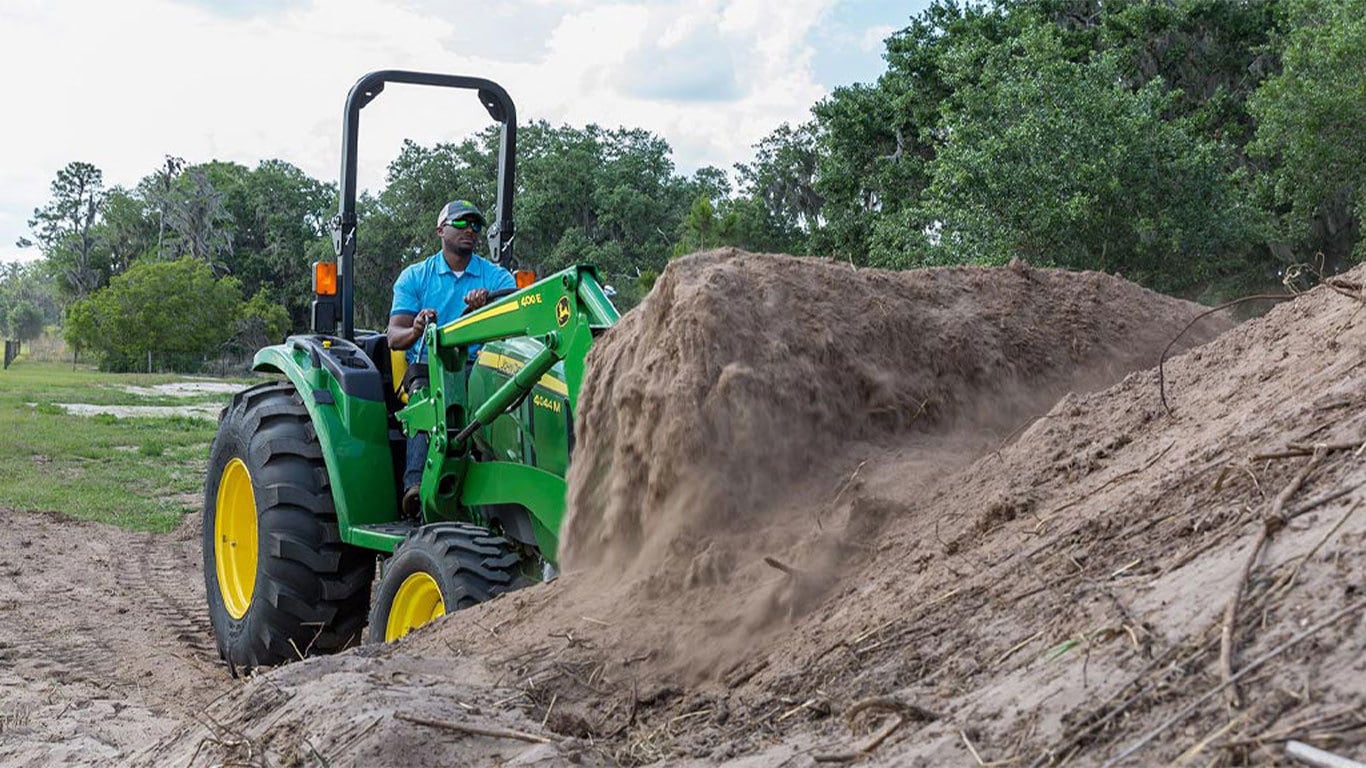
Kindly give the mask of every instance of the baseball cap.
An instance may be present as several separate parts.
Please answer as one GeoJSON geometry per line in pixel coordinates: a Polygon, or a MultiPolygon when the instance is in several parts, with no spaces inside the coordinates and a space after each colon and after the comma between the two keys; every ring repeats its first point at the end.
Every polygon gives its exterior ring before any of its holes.
{"type": "Polygon", "coordinates": [[[462,199],[447,203],[443,208],[437,218],[437,227],[441,226],[449,221],[466,217],[472,214],[477,217],[481,224],[487,226],[487,221],[481,211],[471,202],[462,199]]]}

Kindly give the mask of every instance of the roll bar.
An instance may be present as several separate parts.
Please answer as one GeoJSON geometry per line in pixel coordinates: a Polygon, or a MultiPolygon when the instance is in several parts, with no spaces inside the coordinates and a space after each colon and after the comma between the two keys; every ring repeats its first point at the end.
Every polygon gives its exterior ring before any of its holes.
{"type": "MultiPolygon", "coordinates": [[[[387,83],[402,83],[473,90],[493,120],[501,124],[498,164],[497,198],[489,234],[492,261],[514,264],[513,249],[515,228],[512,213],[515,181],[516,117],[515,105],[505,90],[495,82],[482,78],[398,70],[382,70],[367,74],[358,80],[348,94],[343,123],[340,202],[338,214],[331,221],[333,244],[338,263],[342,337],[354,342],[354,271],[357,183],[357,158],[360,111],[380,94],[387,83]]],[[[315,332],[330,332],[335,329],[319,328],[320,322],[328,313],[320,313],[315,301],[313,323],[315,332]]]]}

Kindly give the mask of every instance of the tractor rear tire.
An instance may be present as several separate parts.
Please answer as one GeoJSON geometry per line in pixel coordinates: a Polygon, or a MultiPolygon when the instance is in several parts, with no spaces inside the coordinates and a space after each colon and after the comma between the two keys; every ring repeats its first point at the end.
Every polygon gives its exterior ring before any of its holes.
{"type": "Polygon", "coordinates": [[[369,641],[379,643],[399,639],[415,629],[445,614],[484,602],[499,594],[518,589],[533,583],[520,574],[520,559],[508,540],[476,525],[448,522],[425,525],[412,532],[396,549],[394,556],[383,566],[370,617],[369,641]]]}
{"type": "Polygon", "coordinates": [[[237,394],[220,416],[219,430],[211,446],[205,490],[203,532],[204,573],[209,611],[219,652],[235,675],[258,667],[276,665],[312,654],[337,652],[361,640],[374,570],[374,555],[342,542],[322,450],[305,405],[289,382],[261,384],[237,394]]]}

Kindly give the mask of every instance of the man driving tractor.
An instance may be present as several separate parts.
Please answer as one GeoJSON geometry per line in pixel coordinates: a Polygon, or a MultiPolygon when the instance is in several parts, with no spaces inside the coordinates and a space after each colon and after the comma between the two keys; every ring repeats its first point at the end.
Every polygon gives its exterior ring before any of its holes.
{"type": "MultiPolygon", "coordinates": [[[[394,284],[392,305],[386,334],[390,350],[406,350],[408,365],[407,385],[425,377],[425,353],[418,344],[429,324],[454,320],[468,309],[481,307],[488,303],[490,292],[517,287],[514,278],[509,271],[474,252],[476,240],[488,225],[482,212],[469,201],[461,199],[447,203],[438,215],[436,233],[441,243],[441,250],[427,258],[404,269],[394,284]]],[[[408,440],[403,485],[402,511],[411,518],[419,515],[418,489],[428,448],[428,434],[420,432],[408,440]]],[[[479,345],[470,345],[469,360],[475,360],[479,345]]]]}

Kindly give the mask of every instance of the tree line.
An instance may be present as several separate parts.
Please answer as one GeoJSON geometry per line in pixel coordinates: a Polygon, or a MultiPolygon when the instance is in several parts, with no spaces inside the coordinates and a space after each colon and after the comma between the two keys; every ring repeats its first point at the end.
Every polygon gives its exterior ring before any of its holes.
{"type": "MultiPolygon", "coordinates": [[[[812,107],[808,122],[775,127],[743,164],[678,173],[667,141],[643,129],[557,126],[538,120],[519,127],[517,222],[518,258],[544,273],[578,261],[596,262],[627,307],[640,299],[672,256],[721,245],[823,257],[883,268],[1010,261],[1117,273],[1159,290],[1211,301],[1281,281],[1284,272],[1330,275],[1366,258],[1359,230],[1366,202],[1366,0],[1006,0],[984,3],[938,0],[885,41],[886,69],[876,81],[843,86],[812,107]]],[[[245,350],[307,325],[310,262],[332,257],[328,222],[336,208],[337,188],[279,159],[244,165],[168,158],[131,189],[105,188],[99,168],[75,161],[60,171],[29,225],[44,259],[0,272],[0,313],[13,337],[62,319],[68,340],[114,368],[154,365],[182,367],[215,352],[245,350]]],[[[359,327],[384,327],[392,282],[403,266],[435,252],[432,213],[454,195],[493,205],[498,131],[492,129],[429,147],[407,141],[387,170],[383,188],[358,200],[357,320],[359,327]]]]}

